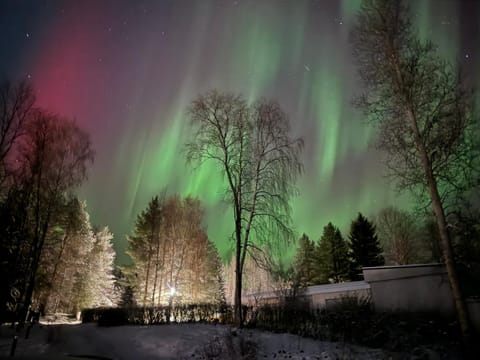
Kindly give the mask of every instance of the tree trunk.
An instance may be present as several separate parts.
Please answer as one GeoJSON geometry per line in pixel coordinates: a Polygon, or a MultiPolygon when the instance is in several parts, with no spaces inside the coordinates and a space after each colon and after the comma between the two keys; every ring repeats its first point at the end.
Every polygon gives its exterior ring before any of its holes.
{"type": "Polygon", "coordinates": [[[148,257],[147,264],[146,275],[145,284],[144,295],[143,304],[144,308],[146,307],[147,303],[148,285],[149,275],[151,263],[151,247],[149,247],[148,257]]]}
{"type": "Polygon", "coordinates": [[[424,145],[421,139],[416,119],[412,111],[408,110],[407,115],[415,135],[415,142],[423,165],[428,186],[433,209],[435,215],[441,242],[443,255],[446,268],[459,323],[465,341],[469,342],[471,334],[470,331],[470,325],[467,307],[462,295],[455,266],[454,256],[449,231],[448,233],[446,218],[438,190],[437,183],[432,171],[431,164],[424,145]]]}
{"type": "MultiPolygon", "coordinates": [[[[66,236],[63,237],[61,246],[59,254],[55,262],[54,268],[51,277],[49,293],[45,294],[45,299],[42,301],[45,308],[48,308],[48,304],[50,300],[50,293],[55,282],[59,265],[62,260],[63,253],[66,246],[66,242],[68,238],[67,234],[66,236]]],[[[56,303],[54,307],[54,312],[56,312],[56,306],[57,308],[58,301],[56,301],[56,303]]],[[[58,298],[58,294],[56,294],[56,298],[58,298]]]]}
{"type": "Polygon", "coordinates": [[[19,321],[19,327],[22,328],[28,316],[32,299],[34,289],[35,285],[36,275],[38,268],[40,257],[40,250],[36,250],[38,251],[34,255],[32,263],[32,267],[29,274],[27,282],[27,286],[25,294],[25,300],[23,308],[20,314],[19,321]]]}
{"type": "Polygon", "coordinates": [[[158,302],[156,303],[160,304],[161,303],[161,299],[163,283],[164,279],[165,263],[166,246],[168,237],[165,237],[163,242],[162,253],[162,262],[160,268],[160,274],[158,290],[159,291],[158,302]]]}
{"type": "Polygon", "coordinates": [[[157,233],[157,247],[156,252],[155,269],[154,280],[152,298],[152,306],[155,306],[155,294],[157,286],[158,277],[159,265],[159,255],[160,245],[159,240],[159,236],[157,233]]]}
{"type": "Polygon", "coordinates": [[[235,261],[236,259],[235,268],[235,286],[234,309],[234,320],[238,327],[243,328],[242,309],[242,278],[241,255],[241,224],[241,220],[237,216],[236,223],[236,254],[235,261]]]}
{"type": "Polygon", "coordinates": [[[19,326],[22,327],[27,318],[29,311],[35,286],[36,275],[39,265],[43,247],[46,238],[48,227],[50,220],[50,205],[48,208],[46,219],[42,227],[40,236],[36,235],[34,242],[34,247],[32,257],[32,264],[27,282],[27,286],[25,294],[25,301],[23,309],[21,313],[20,312],[19,326]]]}
{"type": "Polygon", "coordinates": [[[445,216],[441,203],[440,198],[436,184],[429,183],[430,193],[432,197],[432,206],[434,210],[441,239],[445,265],[446,266],[450,285],[460,325],[463,335],[466,339],[470,339],[470,326],[468,312],[460,287],[456,270],[453,251],[450,236],[448,232],[445,216]]]}
{"type": "MultiPolygon", "coordinates": [[[[411,100],[407,100],[404,109],[412,131],[416,147],[419,153],[426,179],[439,232],[442,245],[442,250],[457,315],[464,341],[470,343],[470,326],[467,308],[460,287],[454,263],[454,256],[443,207],[429,157],[418,126],[418,121],[411,100]]],[[[405,91],[404,80],[400,68],[399,57],[392,43],[386,45],[391,49],[390,53],[392,56],[397,86],[405,99],[410,99],[408,91],[405,91]]]]}
{"type": "MultiPolygon", "coordinates": [[[[240,264],[240,251],[237,251],[236,259],[235,272],[235,287],[234,310],[234,316],[235,316],[234,320],[237,326],[241,328],[243,327],[242,310],[242,294],[241,296],[242,288],[242,270],[240,264]]],[[[239,244],[237,244],[237,248],[240,248],[239,244]]]]}

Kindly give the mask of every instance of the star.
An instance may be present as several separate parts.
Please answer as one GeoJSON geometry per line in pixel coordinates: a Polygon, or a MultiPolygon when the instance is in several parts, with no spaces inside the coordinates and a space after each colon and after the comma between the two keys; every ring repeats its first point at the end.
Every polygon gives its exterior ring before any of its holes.
{"type": "Polygon", "coordinates": [[[465,55],[466,60],[467,58],[468,60],[470,56],[467,52],[465,55]]]}
{"type": "Polygon", "coordinates": [[[30,38],[30,34],[28,33],[26,33],[26,37],[27,39],[30,38]]]}

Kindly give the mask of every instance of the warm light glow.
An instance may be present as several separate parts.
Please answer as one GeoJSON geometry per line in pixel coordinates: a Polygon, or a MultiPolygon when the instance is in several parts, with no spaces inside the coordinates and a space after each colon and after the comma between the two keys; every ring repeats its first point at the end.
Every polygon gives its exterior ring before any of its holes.
{"type": "Polygon", "coordinates": [[[78,317],[73,317],[69,314],[58,313],[54,314],[51,314],[43,316],[41,318],[39,322],[42,325],[77,325],[82,323],[81,319],[80,318],[80,313],[76,316],[78,317]]]}
{"type": "Polygon", "coordinates": [[[175,296],[176,290],[174,287],[170,287],[170,297],[171,295],[173,298],[174,294],[175,296]]]}

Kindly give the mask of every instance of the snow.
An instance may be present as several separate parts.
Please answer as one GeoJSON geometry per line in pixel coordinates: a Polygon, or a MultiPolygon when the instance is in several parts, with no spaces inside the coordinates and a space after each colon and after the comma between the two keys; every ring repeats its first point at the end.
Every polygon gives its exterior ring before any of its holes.
{"type": "MultiPolygon", "coordinates": [[[[24,339],[24,330],[18,334],[18,342],[16,356],[40,356],[50,358],[54,356],[77,356],[82,357],[91,356],[115,359],[260,359],[384,359],[386,354],[382,350],[363,348],[343,343],[323,342],[287,334],[278,334],[246,329],[238,330],[229,326],[202,324],[177,324],[154,326],[135,326],[99,327],[95,324],[59,325],[40,325],[32,328],[29,339],[24,339]]],[[[3,325],[0,329],[0,356],[8,356],[15,331],[3,325]]]]}

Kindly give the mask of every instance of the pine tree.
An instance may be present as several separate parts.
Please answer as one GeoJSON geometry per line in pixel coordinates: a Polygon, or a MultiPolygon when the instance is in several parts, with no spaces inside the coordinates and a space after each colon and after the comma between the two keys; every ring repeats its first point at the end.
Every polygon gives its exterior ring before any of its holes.
{"type": "Polygon", "coordinates": [[[113,234],[109,231],[108,227],[105,227],[95,234],[95,242],[89,258],[88,274],[89,294],[91,301],[88,307],[95,307],[116,306],[119,300],[115,287],[114,265],[115,255],[112,242],[113,234]]]}
{"type": "Polygon", "coordinates": [[[322,236],[319,243],[316,247],[315,252],[315,283],[319,284],[332,283],[336,283],[348,280],[349,269],[348,252],[348,246],[343,238],[339,229],[330,222],[324,227],[322,236]]]}
{"type": "Polygon", "coordinates": [[[374,224],[360,213],[359,213],[357,218],[352,222],[349,236],[350,244],[350,259],[351,263],[350,268],[350,275],[352,279],[358,279],[363,267],[384,265],[384,260],[382,256],[382,251],[377,236],[374,224]]]}
{"type": "Polygon", "coordinates": [[[314,284],[314,280],[315,246],[314,242],[304,233],[298,242],[297,251],[293,263],[293,268],[295,272],[294,281],[298,286],[303,287],[309,286],[314,284]]]}
{"type": "Polygon", "coordinates": [[[128,237],[128,245],[127,254],[133,259],[133,267],[129,268],[129,273],[134,284],[135,293],[137,302],[145,306],[149,303],[153,305],[151,301],[155,296],[154,287],[156,287],[156,281],[152,280],[157,276],[159,269],[159,264],[158,259],[160,255],[160,240],[161,204],[157,195],[149,203],[147,208],[138,215],[136,220],[134,234],[128,237]]]}

